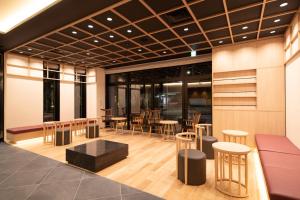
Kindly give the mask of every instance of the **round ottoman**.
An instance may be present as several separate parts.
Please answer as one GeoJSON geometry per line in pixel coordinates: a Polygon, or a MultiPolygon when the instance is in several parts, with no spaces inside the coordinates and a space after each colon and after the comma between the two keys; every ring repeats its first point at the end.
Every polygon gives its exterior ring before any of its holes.
{"type": "Polygon", "coordinates": [[[212,136],[203,136],[202,141],[203,142],[202,145],[203,145],[202,148],[203,151],[206,155],[207,159],[214,159],[214,151],[212,145],[214,143],[218,141],[217,138],[216,138],[212,136]]]}
{"type": "MultiPolygon", "coordinates": [[[[200,185],[205,183],[206,181],[206,154],[198,150],[192,149],[188,149],[188,170],[187,175],[188,173],[187,184],[190,185],[200,185]]],[[[184,183],[185,183],[185,177],[184,170],[185,172],[184,165],[184,157],[185,151],[184,149],[179,151],[178,156],[178,179],[184,183]]]]}

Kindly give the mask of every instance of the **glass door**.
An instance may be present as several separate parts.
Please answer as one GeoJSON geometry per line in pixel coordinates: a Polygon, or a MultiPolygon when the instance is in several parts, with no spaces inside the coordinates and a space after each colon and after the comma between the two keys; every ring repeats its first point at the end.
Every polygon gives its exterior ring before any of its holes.
{"type": "Polygon", "coordinates": [[[115,86],[110,86],[109,89],[109,99],[110,99],[109,103],[109,107],[110,109],[111,107],[113,116],[126,116],[126,97],[127,99],[126,90],[126,85],[119,85],[115,86]]]}
{"type": "Polygon", "coordinates": [[[161,98],[162,118],[169,120],[174,120],[181,121],[182,119],[182,82],[180,81],[181,82],[164,83],[163,85],[163,89],[161,94],[161,98]]]}

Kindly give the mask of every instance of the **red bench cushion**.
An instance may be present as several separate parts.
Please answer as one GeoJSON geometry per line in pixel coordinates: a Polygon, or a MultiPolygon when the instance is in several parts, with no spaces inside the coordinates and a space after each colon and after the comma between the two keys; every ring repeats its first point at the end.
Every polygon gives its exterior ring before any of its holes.
{"type": "Polygon", "coordinates": [[[299,171],[300,169],[290,169],[278,167],[270,166],[266,166],[263,168],[266,180],[270,198],[272,200],[293,200],[300,199],[300,191],[299,187],[300,183],[300,175],[299,171]]]}
{"type": "Polygon", "coordinates": [[[260,151],[267,151],[278,152],[283,153],[300,155],[300,151],[289,139],[284,136],[268,135],[261,134],[257,134],[256,136],[255,134],[256,145],[257,143],[257,149],[260,151]]]}
{"type": "MultiPolygon", "coordinates": [[[[300,155],[290,154],[274,152],[266,151],[259,151],[260,158],[262,163],[263,167],[267,166],[283,168],[288,169],[298,169],[300,174],[300,155]]],[[[299,187],[300,185],[300,179],[299,181],[299,187]]]]}
{"type": "Polygon", "coordinates": [[[15,134],[19,134],[29,132],[39,131],[43,130],[43,125],[34,125],[32,126],[26,126],[22,127],[10,128],[6,130],[8,132],[6,133],[15,134]]]}

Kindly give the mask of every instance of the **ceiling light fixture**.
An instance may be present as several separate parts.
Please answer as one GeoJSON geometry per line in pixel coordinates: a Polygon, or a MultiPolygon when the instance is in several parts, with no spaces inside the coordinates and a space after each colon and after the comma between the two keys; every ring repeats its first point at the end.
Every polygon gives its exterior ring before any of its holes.
{"type": "Polygon", "coordinates": [[[246,26],[242,27],[243,30],[247,30],[248,28],[248,26],[246,26]]]}
{"type": "Polygon", "coordinates": [[[89,23],[88,28],[93,29],[94,27],[94,26],[90,24],[89,23]]]}
{"type": "Polygon", "coordinates": [[[191,57],[195,57],[197,54],[196,50],[192,50],[191,53],[191,57]]]}
{"type": "Polygon", "coordinates": [[[96,39],[95,38],[94,43],[98,43],[100,41],[96,39]]]}
{"type": "Polygon", "coordinates": [[[72,34],[76,35],[77,33],[77,31],[72,31],[72,34]]]}
{"type": "Polygon", "coordinates": [[[185,32],[186,32],[190,29],[187,27],[183,29],[185,32]]]}
{"type": "Polygon", "coordinates": [[[61,0],[51,0],[35,1],[32,0],[28,1],[1,1],[1,8],[5,9],[1,9],[0,20],[0,33],[6,33],[12,30],[25,22],[34,16],[35,16],[49,8],[59,2],[61,0]]]}
{"type": "Polygon", "coordinates": [[[109,35],[110,38],[114,38],[114,35],[109,35]]]}
{"type": "Polygon", "coordinates": [[[281,2],[280,7],[284,7],[288,5],[288,3],[286,2],[283,3],[282,4],[281,2]]]}
{"type": "Polygon", "coordinates": [[[116,61],[114,60],[111,62],[116,63],[116,61]]]}
{"type": "Polygon", "coordinates": [[[277,31],[274,30],[269,32],[271,33],[272,34],[273,34],[277,31]]]}
{"type": "Polygon", "coordinates": [[[32,49],[30,48],[26,49],[29,51],[32,51],[32,49]]]}
{"type": "Polygon", "coordinates": [[[247,36],[243,36],[242,39],[247,39],[247,36]]]}
{"type": "Polygon", "coordinates": [[[163,50],[163,54],[166,54],[168,52],[164,51],[163,50]]]}
{"type": "Polygon", "coordinates": [[[23,51],[18,52],[21,54],[23,54],[23,51]]]}
{"type": "Polygon", "coordinates": [[[132,33],[132,31],[133,30],[129,29],[128,28],[127,33],[132,33]]]}
{"type": "Polygon", "coordinates": [[[141,52],[142,50],[143,49],[138,49],[138,52],[141,52]]]}
{"type": "Polygon", "coordinates": [[[90,55],[91,54],[87,52],[86,55],[90,55]]]}
{"type": "Polygon", "coordinates": [[[106,21],[112,21],[112,18],[110,17],[105,18],[108,20],[106,21]]]}
{"type": "Polygon", "coordinates": [[[222,39],[220,42],[219,40],[219,44],[222,44],[223,43],[222,39]]]}
{"type": "Polygon", "coordinates": [[[280,19],[275,19],[274,22],[277,23],[281,21],[280,19]]]}

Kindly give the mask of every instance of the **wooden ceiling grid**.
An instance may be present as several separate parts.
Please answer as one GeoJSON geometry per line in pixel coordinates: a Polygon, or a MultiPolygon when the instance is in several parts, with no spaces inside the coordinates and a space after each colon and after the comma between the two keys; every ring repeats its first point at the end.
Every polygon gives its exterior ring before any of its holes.
{"type": "Polygon", "coordinates": [[[245,0],[241,1],[229,0],[210,0],[210,2],[203,0],[168,0],[160,6],[153,0],[121,0],[119,2],[79,20],[37,38],[9,51],[24,54],[30,57],[36,57],[53,62],[74,64],[83,67],[96,67],[96,66],[108,68],[128,65],[134,63],[180,56],[188,56],[191,50],[196,50],[200,52],[206,52],[215,46],[256,39],[263,37],[270,37],[279,34],[283,34],[284,30],[290,23],[287,23],[293,14],[297,12],[300,3],[296,3],[291,0],[245,0]],[[292,5],[287,9],[266,15],[266,9],[274,8],[283,2],[287,2],[292,5]],[[216,6],[215,10],[204,10],[207,14],[203,16],[197,12],[197,9],[210,5],[214,2],[216,6]],[[143,13],[134,14],[131,12],[124,12],[124,10],[131,11],[127,6],[140,6],[143,13]],[[80,27],[80,23],[86,26],[91,23],[102,31],[96,32],[80,27]],[[267,22],[277,18],[283,18],[282,23],[273,23],[267,22]],[[112,24],[104,19],[110,16],[113,15],[112,24]],[[181,15],[187,19],[176,22],[177,18],[181,15]],[[125,29],[137,32],[132,35],[128,32],[126,33],[125,29]],[[253,23],[254,28],[247,28],[253,23]],[[173,5],[168,6],[168,2],[173,5]],[[239,13],[247,13],[243,15],[239,13]]]}

